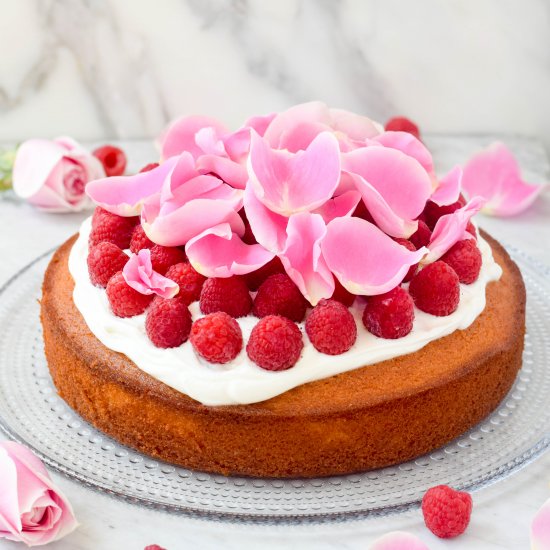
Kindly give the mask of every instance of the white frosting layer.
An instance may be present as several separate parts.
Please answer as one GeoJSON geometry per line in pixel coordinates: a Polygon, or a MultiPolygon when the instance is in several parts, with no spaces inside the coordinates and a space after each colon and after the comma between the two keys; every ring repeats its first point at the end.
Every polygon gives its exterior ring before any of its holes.
{"type": "MultiPolygon", "coordinates": [[[[415,308],[414,329],[406,336],[397,340],[388,340],[375,337],[362,326],[361,315],[363,307],[359,299],[351,309],[357,322],[358,332],[357,341],[350,350],[338,356],[325,355],[316,351],[304,333],[304,351],[295,366],[286,371],[274,372],[263,370],[250,361],[244,348],[236,359],[225,365],[213,365],[197,357],[189,341],[174,349],[157,349],[150,341],[145,332],[145,315],[128,318],[118,318],[111,312],[105,291],[92,285],[89,278],[87,266],[88,238],[91,226],[91,217],[82,224],[79,237],[70,252],[69,269],[75,282],[74,301],[91,331],[106,347],[126,355],[142,370],[158,380],[206,405],[246,404],[266,400],[303,384],[416,351],[432,341],[447,335],[458,329],[467,329],[484,309],[486,284],[500,278],[502,271],[499,265],[494,261],[490,247],[481,237],[477,239],[483,258],[483,263],[479,279],[471,285],[461,285],[460,307],[452,314],[445,317],[432,316],[415,308]]],[[[250,316],[238,320],[242,330],[245,343],[258,318],[250,316]]],[[[190,308],[194,320],[201,316],[197,301],[190,308]]]]}

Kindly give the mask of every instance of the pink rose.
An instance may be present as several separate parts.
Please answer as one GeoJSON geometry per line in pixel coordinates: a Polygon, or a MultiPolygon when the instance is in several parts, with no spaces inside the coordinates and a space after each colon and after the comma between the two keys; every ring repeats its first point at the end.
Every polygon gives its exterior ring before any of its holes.
{"type": "Polygon", "coordinates": [[[29,450],[24,446],[14,442],[2,441],[0,445],[0,536],[9,540],[23,542],[29,546],[45,545],[66,535],[75,529],[77,525],[72,509],[66,498],[52,482],[48,473],[41,461],[29,450]]]}
{"type": "Polygon", "coordinates": [[[13,170],[13,187],[16,194],[41,209],[53,212],[80,211],[90,205],[89,201],[85,193],[86,184],[90,181],[105,176],[104,170],[99,160],[70,138],[64,137],[52,141],[41,139],[32,139],[24,142],[18,147],[13,170]]]}

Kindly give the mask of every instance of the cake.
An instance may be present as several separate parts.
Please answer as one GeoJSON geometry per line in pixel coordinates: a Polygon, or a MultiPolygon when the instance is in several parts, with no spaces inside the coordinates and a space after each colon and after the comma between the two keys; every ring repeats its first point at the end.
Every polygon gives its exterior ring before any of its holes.
{"type": "Polygon", "coordinates": [[[126,445],[172,464],[217,474],[271,477],[312,477],[353,473],[400,463],[439,448],[469,429],[495,409],[511,387],[521,364],[525,323],[525,290],[519,270],[501,245],[470,222],[483,200],[460,196],[460,167],[437,179],[429,153],[420,140],[403,132],[386,132],[371,120],[313,102],[279,114],[253,118],[232,134],[214,120],[191,116],[174,123],[162,137],[162,163],[138,175],[106,178],[88,184],[88,193],[98,206],[93,217],[55,253],[45,273],[41,310],[46,356],[53,381],[64,400],[95,427],[126,445]]]}

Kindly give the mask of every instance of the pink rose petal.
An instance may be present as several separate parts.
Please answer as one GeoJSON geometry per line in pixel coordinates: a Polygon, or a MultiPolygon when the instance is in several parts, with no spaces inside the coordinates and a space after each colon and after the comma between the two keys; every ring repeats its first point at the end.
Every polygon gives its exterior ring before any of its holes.
{"type": "Polygon", "coordinates": [[[503,143],[495,142],[486,149],[473,156],[464,168],[464,173],[462,183],[465,192],[470,196],[478,195],[484,197],[487,201],[482,210],[483,213],[498,216],[510,216],[520,213],[529,207],[546,186],[529,184],[522,179],[518,164],[514,156],[503,143]]]}
{"type": "Polygon", "coordinates": [[[250,118],[245,122],[244,127],[247,128],[251,128],[256,131],[259,135],[263,137],[266,131],[270,124],[277,115],[277,113],[271,113],[267,115],[254,116],[250,118]]]}
{"type": "Polygon", "coordinates": [[[355,113],[341,109],[329,108],[330,118],[330,125],[335,131],[343,133],[352,140],[357,141],[363,141],[368,138],[374,138],[383,131],[383,127],[378,123],[365,116],[359,115],[355,113]]]}
{"type": "Polygon", "coordinates": [[[212,155],[203,155],[197,159],[196,164],[197,169],[202,173],[206,174],[211,173],[218,175],[223,181],[228,183],[236,189],[244,189],[248,178],[246,166],[240,164],[228,158],[212,155]]]}
{"type": "Polygon", "coordinates": [[[455,166],[440,180],[438,185],[430,198],[430,200],[441,206],[445,205],[449,205],[457,201],[459,197],[462,184],[463,171],[460,166],[455,166]]]}
{"type": "Polygon", "coordinates": [[[416,229],[417,225],[415,220],[423,210],[428,199],[432,192],[432,185],[430,176],[417,160],[396,149],[381,147],[364,147],[343,155],[343,168],[348,172],[356,175],[355,183],[374,219],[384,231],[395,237],[409,237],[416,229]]]}
{"type": "Polygon", "coordinates": [[[355,190],[350,190],[327,201],[313,212],[322,215],[324,222],[327,223],[338,217],[343,217],[350,216],[355,210],[361,199],[361,194],[355,190]]]}
{"type": "Polygon", "coordinates": [[[233,232],[229,224],[224,223],[206,230],[199,235],[188,241],[185,249],[190,262],[196,271],[207,277],[229,277],[233,275],[241,275],[255,271],[270,261],[275,255],[267,250],[259,244],[249,245],[245,243],[233,232]]]}
{"type": "Polygon", "coordinates": [[[535,516],[531,525],[530,536],[531,550],[546,550],[550,549],[550,499],[548,499],[538,511],[535,516]]]}
{"type": "Polygon", "coordinates": [[[252,134],[248,168],[249,167],[250,182],[258,199],[273,212],[286,216],[302,211],[312,210],[320,206],[331,197],[339,182],[340,168],[340,157],[337,140],[331,133],[325,132],[318,135],[306,150],[294,154],[284,151],[271,149],[266,141],[255,133],[252,134]]]}
{"type": "Polygon", "coordinates": [[[419,538],[406,532],[396,531],[387,534],[376,540],[373,545],[370,546],[369,550],[429,550],[428,546],[423,543],[419,538]]]}
{"type": "Polygon", "coordinates": [[[349,292],[359,295],[376,295],[384,293],[392,289],[402,281],[408,271],[409,267],[419,262],[426,252],[424,247],[416,251],[410,251],[397,243],[374,225],[364,220],[354,217],[347,218],[337,218],[329,223],[327,227],[327,234],[321,245],[323,254],[328,266],[341,283],[349,292]]]}
{"type": "Polygon", "coordinates": [[[303,212],[291,216],[288,223],[286,246],[279,257],[288,275],[298,287],[304,296],[312,305],[316,305],[321,299],[331,297],[334,291],[334,279],[321,253],[321,243],[326,234],[327,229],[321,215],[303,212]]]}
{"type": "Polygon", "coordinates": [[[443,216],[437,221],[431,236],[428,246],[429,251],[422,263],[430,263],[436,261],[458,241],[468,238],[469,234],[466,230],[469,221],[482,207],[485,201],[480,197],[473,197],[466,205],[452,213],[443,216]]]}
{"type": "Polygon", "coordinates": [[[432,155],[423,143],[409,132],[397,131],[386,131],[371,139],[374,143],[378,143],[386,147],[396,149],[416,159],[424,168],[429,174],[433,174],[434,170],[432,155]]]}
{"type": "Polygon", "coordinates": [[[148,249],[142,249],[136,254],[132,254],[123,269],[123,277],[128,285],[140,293],[146,295],[155,294],[163,298],[168,299],[174,297],[179,291],[179,285],[170,279],[153,270],[151,259],[151,251],[148,249]]]}

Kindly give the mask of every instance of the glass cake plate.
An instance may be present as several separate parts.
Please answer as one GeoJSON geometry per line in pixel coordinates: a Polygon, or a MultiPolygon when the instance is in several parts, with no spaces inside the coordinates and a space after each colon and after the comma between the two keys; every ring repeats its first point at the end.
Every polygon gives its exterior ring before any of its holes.
{"type": "Polygon", "coordinates": [[[188,515],[233,521],[284,523],[340,521],[344,519],[378,517],[417,507],[426,489],[442,482],[460,489],[474,491],[507,477],[546,451],[550,440],[550,270],[515,249],[510,253],[521,268],[528,290],[527,329],[523,366],[512,389],[497,410],[472,430],[443,448],[415,460],[396,466],[359,474],[325,478],[284,480],[226,477],[187,470],[152,459],[119,444],[95,429],[76,414],[57,394],[49,374],[43,351],[38,302],[43,275],[52,253],[41,256],[9,280],[0,291],[0,427],[10,437],[29,446],[50,466],[68,476],[100,491],[137,503],[188,515]]]}

